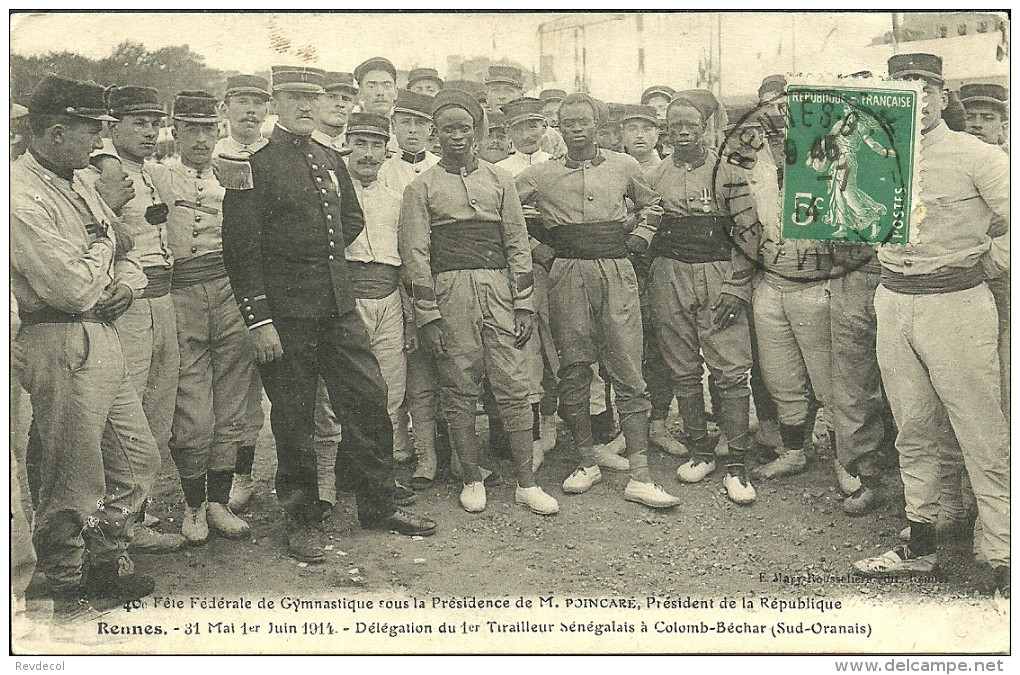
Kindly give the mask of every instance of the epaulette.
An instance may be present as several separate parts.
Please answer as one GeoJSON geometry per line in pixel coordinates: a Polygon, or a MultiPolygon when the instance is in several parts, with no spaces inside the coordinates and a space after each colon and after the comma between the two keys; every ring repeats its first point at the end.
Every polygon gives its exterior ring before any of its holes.
{"type": "Polygon", "coordinates": [[[248,190],[253,188],[253,177],[250,163],[247,157],[231,155],[221,155],[213,160],[213,171],[219,182],[226,190],[248,190]]]}

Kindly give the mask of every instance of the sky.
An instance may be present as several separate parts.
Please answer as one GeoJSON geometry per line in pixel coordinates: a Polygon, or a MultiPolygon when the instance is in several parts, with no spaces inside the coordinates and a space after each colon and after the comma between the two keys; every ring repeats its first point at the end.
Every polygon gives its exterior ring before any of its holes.
{"type": "MultiPolygon", "coordinates": [[[[298,13],[269,14],[134,13],[13,15],[11,23],[11,51],[26,55],[65,50],[95,58],[106,57],[118,43],[128,39],[142,43],[151,50],[170,45],[185,44],[204,57],[208,66],[251,73],[278,64],[304,62],[330,70],[349,71],[370,56],[385,55],[402,71],[417,66],[434,66],[444,75],[448,55],[507,57],[539,70],[539,25],[566,15],[525,13],[397,13],[381,14],[298,13]]],[[[774,14],[725,14],[722,21],[724,62],[734,65],[735,85],[746,72],[732,57],[775,53],[782,40],[789,40],[788,15],[774,14]]],[[[857,14],[798,14],[797,30],[805,54],[830,51],[836,47],[823,42],[835,27],[841,43],[854,50],[890,28],[889,13],[857,14]]],[[[647,15],[646,25],[664,22],[679,26],[678,38],[692,43],[707,39],[702,26],[715,23],[704,15],[647,15]]],[[[614,35],[604,24],[599,34],[593,28],[589,35],[614,35]]],[[[597,43],[587,45],[593,54],[604,47],[597,43]]],[[[584,15],[572,14],[567,20],[585,19],[584,15]]],[[[811,68],[811,63],[798,64],[798,70],[811,68]]],[[[569,41],[572,31],[557,36],[569,41]]]]}

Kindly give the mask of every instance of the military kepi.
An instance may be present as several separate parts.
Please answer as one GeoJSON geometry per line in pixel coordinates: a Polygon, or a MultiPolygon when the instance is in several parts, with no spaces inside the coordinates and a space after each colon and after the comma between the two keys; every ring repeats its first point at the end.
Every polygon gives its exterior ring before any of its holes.
{"type": "Polygon", "coordinates": [[[888,61],[889,77],[903,79],[909,77],[920,77],[940,83],[944,82],[941,57],[933,54],[921,53],[909,53],[905,54],[896,54],[890,57],[888,61]]]}
{"type": "Polygon", "coordinates": [[[109,89],[107,99],[111,113],[118,118],[128,115],[155,115],[164,116],[165,112],[159,103],[157,90],[149,87],[133,86],[119,86],[109,89]]]}
{"type": "Polygon", "coordinates": [[[641,105],[647,104],[650,99],[655,96],[661,96],[670,99],[676,93],[674,89],[666,85],[653,85],[645,90],[642,94],[641,99],[641,105]]]}
{"type": "Polygon", "coordinates": [[[381,57],[374,57],[365,61],[355,68],[353,74],[355,79],[360,83],[366,74],[373,71],[381,70],[389,73],[396,82],[397,73],[395,66],[388,59],[381,57]]]}
{"type": "Polygon", "coordinates": [[[353,95],[358,94],[358,88],[355,83],[354,74],[345,72],[326,72],[324,75],[324,88],[326,92],[339,91],[344,91],[353,95]]]}
{"type": "Polygon", "coordinates": [[[769,93],[781,95],[785,93],[787,85],[787,81],[784,75],[780,74],[775,74],[764,77],[759,87],[758,92],[759,99],[769,93]]]}
{"type": "Polygon", "coordinates": [[[272,66],[272,88],[273,92],[282,91],[324,94],[325,70],[304,66],[272,66]]]}
{"type": "Polygon", "coordinates": [[[224,98],[245,94],[261,96],[267,99],[270,97],[270,93],[269,82],[265,78],[254,75],[246,75],[245,74],[228,77],[226,84],[226,90],[224,98]]]}
{"type": "Polygon", "coordinates": [[[532,120],[544,121],[543,108],[543,102],[539,99],[525,97],[510,102],[504,105],[503,109],[506,115],[508,124],[513,125],[523,121],[532,120]]]}
{"type": "Polygon", "coordinates": [[[620,118],[621,123],[630,120],[643,119],[653,124],[657,124],[657,111],[653,106],[647,105],[637,105],[629,104],[624,106],[620,118]]]}
{"type": "Polygon", "coordinates": [[[217,101],[212,95],[204,91],[192,90],[186,90],[178,93],[175,97],[173,108],[173,119],[177,121],[205,124],[213,124],[218,123],[219,119],[216,108],[217,101]]]}
{"type": "Polygon", "coordinates": [[[557,102],[561,101],[566,97],[567,93],[565,90],[559,89],[547,89],[540,92],[539,99],[545,103],[552,102],[557,102]]]}
{"type": "Polygon", "coordinates": [[[959,91],[959,97],[965,107],[974,104],[984,104],[1005,111],[1007,106],[1008,96],[1006,88],[1001,85],[995,84],[989,84],[975,83],[963,85],[959,91]]]}
{"type": "Polygon", "coordinates": [[[406,89],[401,89],[398,92],[394,105],[394,113],[404,113],[431,120],[433,111],[434,101],[434,97],[423,94],[406,89]]]}
{"type": "Polygon", "coordinates": [[[104,87],[92,82],[85,82],[48,73],[37,85],[28,102],[28,110],[34,115],[66,115],[100,121],[119,121],[109,114],[104,87]]]}
{"type": "Polygon", "coordinates": [[[416,82],[424,80],[431,80],[436,82],[441,89],[443,85],[443,81],[439,76],[438,71],[432,68],[417,68],[410,71],[407,86],[409,88],[416,82]]]}
{"type": "Polygon", "coordinates": [[[523,88],[523,74],[521,69],[511,66],[494,65],[488,68],[485,84],[503,83],[510,84],[519,88],[523,88]]]}
{"type": "Polygon", "coordinates": [[[390,120],[385,116],[380,114],[367,112],[355,112],[350,115],[347,123],[346,132],[347,137],[353,134],[365,134],[376,135],[388,140],[390,136],[389,132],[390,126],[390,120]]]}

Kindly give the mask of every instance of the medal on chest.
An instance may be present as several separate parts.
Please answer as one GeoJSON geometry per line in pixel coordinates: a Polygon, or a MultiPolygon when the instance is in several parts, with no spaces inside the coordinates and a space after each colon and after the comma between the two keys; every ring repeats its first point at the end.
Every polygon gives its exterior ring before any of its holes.
{"type": "Polygon", "coordinates": [[[713,201],[713,197],[708,189],[709,188],[703,188],[699,197],[692,196],[688,198],[689,203],[693,211],[697,206],[694,202],[700,202],[700,210],[705,213],[711,213],[711,205],[713,201]]]}

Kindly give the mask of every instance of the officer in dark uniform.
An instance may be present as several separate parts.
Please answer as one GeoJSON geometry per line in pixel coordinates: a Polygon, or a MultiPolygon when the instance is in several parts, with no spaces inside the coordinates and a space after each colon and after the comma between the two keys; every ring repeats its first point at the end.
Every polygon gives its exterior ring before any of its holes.
{"type": "Polygon", "coordinates": [[[231,170],[220,169],[225,185],[223,237],[224,263],[247,326],[251,329],[263,383],[272,404],[271,421],[279,457],[275,489],[288,517],[288,553],[296,559],[314,563],[325,560],[314,525],[320,518],[313,435],[317,377],[325,380],[333,410],[343,429],[337,466],[352,466],[359,519],[363,527],[396,531],[410,535],[431,535],[436,523],[394,507],[392,428],[386,408],[386,389],[363,322],[357,313],[344,250],[364,229],[364,216],[349,175],[338,152],[311,141],[325,71],[307,67],[273,67],[273,97],[280,120],[267,146],[231,170]]]}

